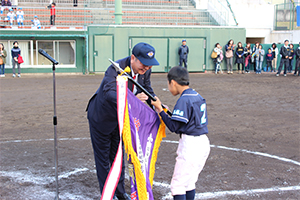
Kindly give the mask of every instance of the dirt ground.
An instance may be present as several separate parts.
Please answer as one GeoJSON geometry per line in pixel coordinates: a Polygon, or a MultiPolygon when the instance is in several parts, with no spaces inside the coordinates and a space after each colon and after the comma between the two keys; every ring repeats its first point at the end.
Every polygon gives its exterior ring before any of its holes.
{"type": "MultiPolygon", "coordinates": [[[[211,152],[205,167],[199,177],[196,190],[196,199],[300,199],[300,77],[295,77],[290,74],[286,77],[277,77],[269,72],[259,75],[251,74],[217,75],[209,74],[190,74],[191,87],[197,91],[207,100],[209,131],[208,136],[212,145],[211,152]]],[[[24,75],[20,78],[12,78],[9,73],[5,78],[0,78],[1,97],[0,114],[0,131],[1,169],[0,198],[4,200],[21,199],[46,200],[55,198],[53,126],[52,120],[53,114],[52,75],[24,75]]],[[[57,74],[56,79],[57,93],[58,139],[58,158],[59,190],[61,199],[99,199],[100,194],[95,171],[93,152],[90,140],[88,125],[85,108],[89,99],[97,89],[104,75],[65,75],[57,74]]],[[[169,186],[175,162],[177,143],[179,137],[167,131],[167,136],[161,146],[156,166],[153,191],[156,200],[171,199],[169,186]]],[[[151,80],[155,92],[162,102],[172,109],[178,97],[173,97],[167,90],[166,74],[153,74],[151,80]]],[[[129,182],[125,181],[129,193],[129,182]]]]}

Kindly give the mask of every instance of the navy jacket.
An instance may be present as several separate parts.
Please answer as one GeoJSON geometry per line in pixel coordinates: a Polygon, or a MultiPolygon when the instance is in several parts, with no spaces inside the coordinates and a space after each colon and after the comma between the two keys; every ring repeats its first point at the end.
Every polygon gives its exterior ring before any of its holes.
{"type": "Polygon", "coordinates": [[[292,57],[292,59],[288,58],[291,60],[293,59],[295,54],[295,50],[292,48],[290,48],[289,51],[289,57],[292,57]]]}
{"type": "Polygon", "coordinates": [[[287,48],[286,49],[283,45],[280,50],[280,54],[282,55],[282,59],[287,59],[286,56],[289,56],[289,47],[287,48]]]}
{"type": "Polygon", "coordinates": [[[13,58],[17,57],[18,59],[19,55],[21,55],[21,49],[18,47],[13,47],[11,50],[11,54],[12,58],[13,58]]]}
{"type": "Polygon", "coordinates": [[[268,61],[272,61],[274,57],[273,58],[273,53],[267,53],[266,56],[266,60],[268,61]]]}
{"type": "Polygon", "coordinates": [[[236,50],[236,59],[235,63],[244,63],[243,54],[244,56],[244,48],[242,47],[237,47],[236,50]],[[241,57],[238,56],[241,55],[241,57]]]}
{"type": "Polygon", "coordinates": [[[183,46],[182,44],[179,48],[178,52],[180,59],[187,59],[189,51],[189,49],[187,45],[183,46]]]}
{"type": "MultiPolygon", "coordinates": [[[[89,101],[86,111],[88,111],[88,115],[89,123],[92,123],[94,127],[97,127],[97,130],[101,132],[102,134],[107,135],[109,134],[118,127],[117,112],[117,100],[116,85],[116,81],[117,73],[111,64],[106,71],[103,79],[100,86],[96,92],[89,101]]],[[[138,83],[144,87],[150,94],[155,95],[151,86],[150,78],[151,74],[151,70],[148,70],[144,75],[138,75],[138,83]]],[[[130,66],[130,56],[116,61],[123,70],[126,66],[130,66]]],[[[132,85],[131,81],[128,81],[128,88],[132,90],[132,85]]],[[[136,95],[137,94],[142,92],[138,87],[136,95]]],[[[151,103],[151,99],[148,99],[147,104],[151,103]]]]}
{"type": "Polygon", "coordinates": [[[11,4],[10,0],[8,0],[6,3],[5,0],[2,0],[2,1],[1,5],[4,6],[11,6],[11,4]]]}
{"type": "Polygon", "coordinates": [[[298,47],[296,51],[296,59],[300,59],[300,47],[298,47]]]}

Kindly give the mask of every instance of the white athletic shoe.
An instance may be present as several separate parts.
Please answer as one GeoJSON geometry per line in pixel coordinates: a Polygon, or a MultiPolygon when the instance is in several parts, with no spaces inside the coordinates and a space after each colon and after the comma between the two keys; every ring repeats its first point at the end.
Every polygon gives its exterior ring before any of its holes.
{"type": "Polygon", "coordinates": [[[19,79],[21,76],[19,73],[18,75],[19,79]]]}
{"type": "Polygon", "coordinates": [[[288,75],[284,74],[285,77],[288,75]]]}
{"type": "Polygon", "coordinates": [[[14,74],[11,76],[14,78],[17,76],[14,74]]]}
{"type": "Polygon", "coordinates": [[[3,74],[1,74],[0,77],[5,77],[5,75],[3,74]]]}

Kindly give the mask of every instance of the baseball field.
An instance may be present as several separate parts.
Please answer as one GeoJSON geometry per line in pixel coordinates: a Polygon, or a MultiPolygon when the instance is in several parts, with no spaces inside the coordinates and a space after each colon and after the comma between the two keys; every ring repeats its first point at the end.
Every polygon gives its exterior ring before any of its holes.
{"type": "MultiPolygon", "coordinates": [[[[265,73],[261,75],[249,74],[217,75],[209,73],[205,74],[190,74],[190,86],[200,93],[207,101],[209,138],[211,143],[211,152],[197,183],[196,194],[196,199],[250,199],[300,199],[300,78],[290,74],[286,77],[275,77],[275,74],[265,73]]],[[[24,75],[20,78],[13,78],[8,73],[5,78],[0,79],[1,98],[0,113],[0,148],[1,152],[0,189],[0,199],[7,200],[52,200],[55,196],[54,143],[54,127],[52,122],[53,112],[53,94],[52,75],[24,75]]],[[[103,75],[67,75],[57,74],[56,78],[57,96],[57,113],[59,196],[62,200],[72,199],[85,200],[99,199],[100,195],[95,169],[93,151],[91,144],[85,109],[89,99],[100,85],[103,75]]],[[[161,144],[156,167],[156,173],[154,178],[153,191],[155,200],[172,199],[170,192],[170,184],[174,166],[179,136],[166,130],[167,136],[161,144]]],[[[171,95],[167,87],[166,74],[152,74],[152,87],[161,101],[172,109],[178,98],[171,95]]],[[[131,191],[128,179],[126,183],[127,192],[131,191]]]]}

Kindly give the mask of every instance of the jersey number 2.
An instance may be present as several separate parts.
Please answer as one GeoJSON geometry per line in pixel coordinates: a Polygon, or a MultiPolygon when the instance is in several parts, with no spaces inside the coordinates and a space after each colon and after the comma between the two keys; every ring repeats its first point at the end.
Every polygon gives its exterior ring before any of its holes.
{"type": "Polygon", "coordinates": [[[201,124],[205,124],[207,120],[206,117],[206,103],[203,103],[200,107],[201,112],[203,112],[203,114],[201,118],[201,124]]]}

